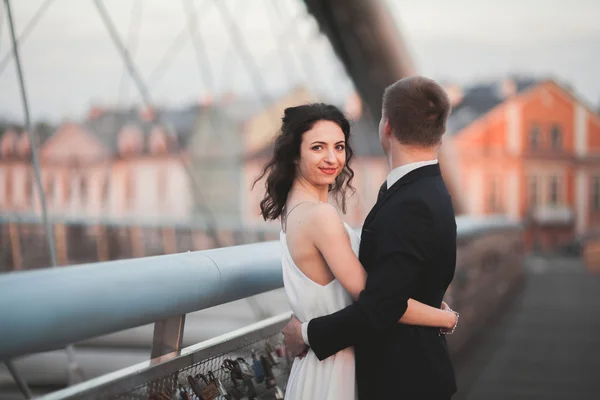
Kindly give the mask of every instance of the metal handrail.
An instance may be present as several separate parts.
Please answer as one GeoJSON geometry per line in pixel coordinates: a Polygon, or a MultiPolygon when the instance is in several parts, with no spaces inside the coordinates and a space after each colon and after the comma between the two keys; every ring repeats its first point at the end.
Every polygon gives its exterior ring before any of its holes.
{"type": "Polygon", "coordinates": [[[196,252],[87,264],[77,266],[10,273],[0,276],[0,352],[0,361],[27,354],[57,349],[66,344],[147,324],[248,297],[282,287],[279,244],[274,241],[196,252]]]}
{"type": "MultiPolygon", "coordinates": [[[[277,241],[261,243],[170,255],[86,264],[77,266],[10,273],[0,276],[0,360],[7,360],[18,356],[57,349],[67,344],[179,316],[283,287],[280,259],[280,247],[277,241]]],[[[485,218],[459,217],[457,221],[459,239],[495,230],[520,229],[520,224],[499,217],[485,218]]],[[[175,321],[176,334],[182,329],[181,322],[175,321]]]]}

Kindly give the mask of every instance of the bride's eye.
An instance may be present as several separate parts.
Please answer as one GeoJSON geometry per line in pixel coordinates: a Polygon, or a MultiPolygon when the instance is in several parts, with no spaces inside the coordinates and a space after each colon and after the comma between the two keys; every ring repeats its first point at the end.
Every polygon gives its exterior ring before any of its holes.
{"type": "Polygon", "coordinates": [[[341,151],[345,149],[345,146],[343,145],[338,145],[337,148],[340,152],[341,151]]]}
{"type": "Polygon", "coordinates": [[[315,145],[317,146],[313,146],[312,149],[312,150],[316,150],[314,151],[322,149],[322,146],[320,145],[315,145]]]}

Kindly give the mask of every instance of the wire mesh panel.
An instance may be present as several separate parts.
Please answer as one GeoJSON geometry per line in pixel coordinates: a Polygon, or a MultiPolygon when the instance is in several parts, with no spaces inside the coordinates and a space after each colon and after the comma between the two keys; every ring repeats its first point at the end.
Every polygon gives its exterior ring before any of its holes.
{"type": "Polygon", "coordinates": [[[162,400],[179,399],[282,399],[293,360],[287,356],[280,331],[290,318],[290,313],[288,312],[184,349],[178,353],[174,353],[79,384],[43,397],[44,400],[81,399],[125,400],[142,399],[162,400]]]}
{"type": "Polygon", "coordinates": [[[156,399],[191,399],[195,396],[202,399],[223,398],[232,399],[255,398],[268,399],[283,398],[283,390],[286,386],[292,361],[284,354],[279,335],[274,335],[263,340],[243,346],[228,353],[210,358],[189,366],[143,385],[127,392],[102,398],[108,399],[129,400],[145,398],[156,399]]]}

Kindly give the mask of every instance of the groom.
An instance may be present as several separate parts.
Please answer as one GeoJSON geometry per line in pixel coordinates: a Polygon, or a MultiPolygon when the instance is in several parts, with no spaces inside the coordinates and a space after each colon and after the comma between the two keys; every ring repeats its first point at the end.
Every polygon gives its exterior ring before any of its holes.
{"type": "Polygon", "coordinates": [[[391,171],[381,188],[377,202],[363,224],[359,257],[368,275],[365,289],[355,303],[333,314],[313,319],[303,324],[293,317],[283,331],[287,348],[293,355],[301,354],[309,345],[320,361],[349,346],[355,347],[357,385],[360,400],[381,399],[450,399],[457,389],[445,337],[439,329],[399,324],[399,320],[406,311],[408,298],[412,298],[438,308],[454,275],[456,256],[456,224],[451,198],[442,178],[437,157],[450,109],[449,97],[438,84],[427,78],[415,76],[399,80],[385,90],[379,132],[380,141],[391,165],[391,171]]]}

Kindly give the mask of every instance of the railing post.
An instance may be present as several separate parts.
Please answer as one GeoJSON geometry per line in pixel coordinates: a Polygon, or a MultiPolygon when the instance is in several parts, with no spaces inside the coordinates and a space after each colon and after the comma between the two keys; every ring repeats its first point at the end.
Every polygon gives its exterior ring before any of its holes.
{"type": "Polygon", "coordinates": [[[177,252],[177,241],[175,228],[171,227],[166,227],[162,229],[161,235],[162,233],[163,250],[164,254],[173,254],[177,252]]]}
{"type": "Polygon", "coordinates": [[[18,372],[10,360],[5,360],[5,364],[7,367],[15,382],[19,388],[26,399],[30,399],[33,397],[31,392],[27,384],[18,372]]]}
{"type": "Polygon", "coordinates": [[[54,225],[56,249],[57,263],[58,265],[65,266],[69,264],[68,250],[67,237],[67,226],[64,224],[58,223],[54,225]]]}
{"type": "Polygon", "coordinates": [[[154,333],[151,354],[151,359],[157,358],[172,352],[180,350],[182,346],[185,321],[185,315],[181,315],[157,321],[154,326],[154,333]]]}
{"type": "Polygon", "coordinates": [[[145,250],[144,239],[142,236],[144,232],[140,228],[132,225],[129,229],[130,240],[131,242],[132,256],[135,258],[139,258],[144,257],[145,250]]]}
{"type": "Polygon", "coordinates": [[[105,261],[109,260],[110,255],[109,249],[106,230],[104,226],[99,224],[96,228],[96,241],[97,257],[98,261],[105,261]]]}
{"type": "Polygon", "coordinates": [[[23,267],[21,251],[20,240],[20,225],[13,223],[9,223],[9,233],[11,245],[11,252],[13,264],[13,270],[19,270],[23,267]]]}

